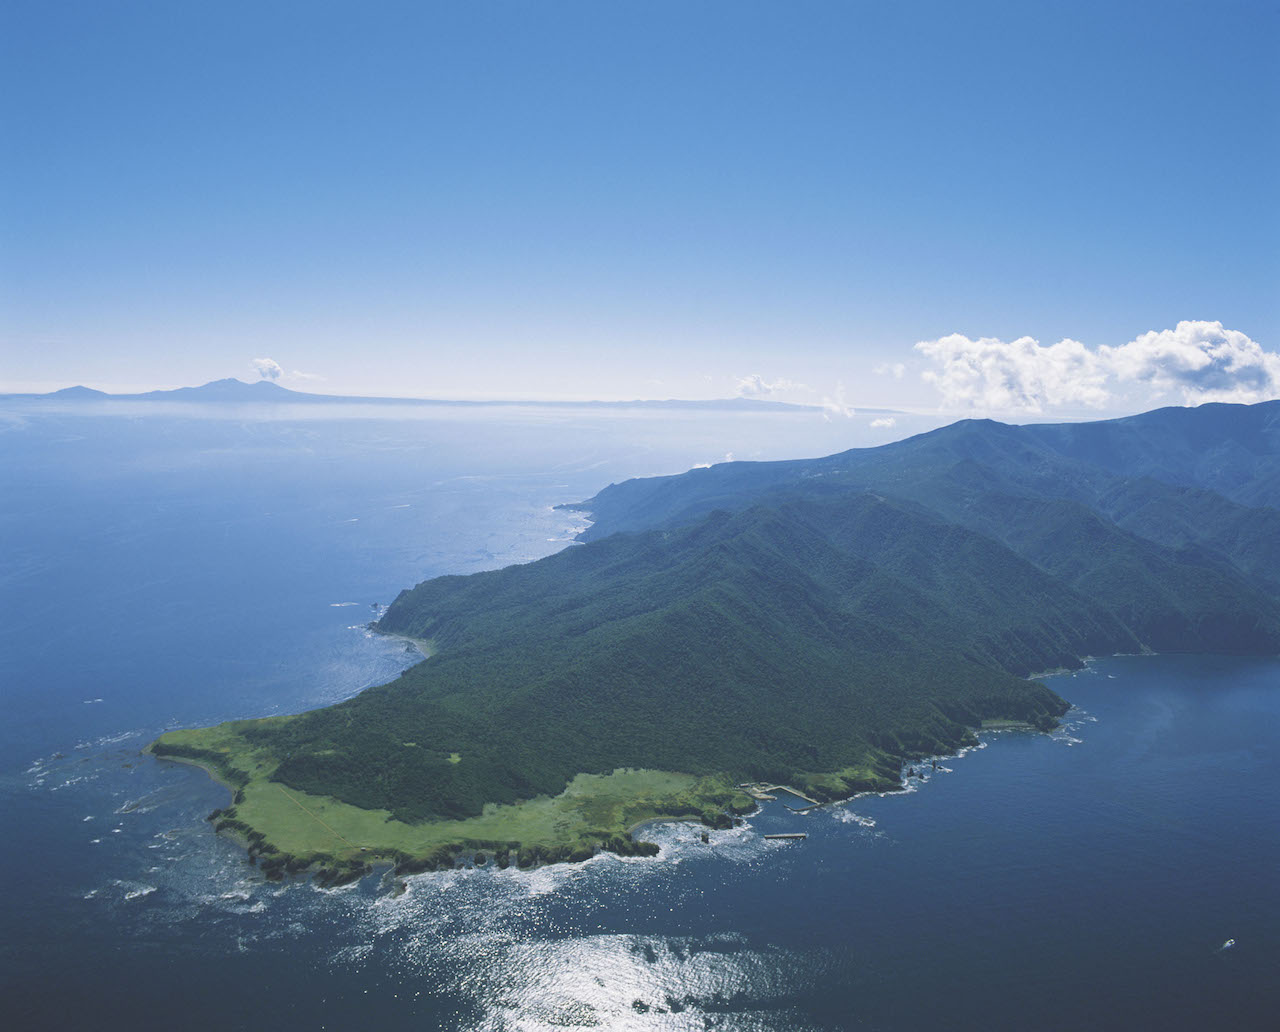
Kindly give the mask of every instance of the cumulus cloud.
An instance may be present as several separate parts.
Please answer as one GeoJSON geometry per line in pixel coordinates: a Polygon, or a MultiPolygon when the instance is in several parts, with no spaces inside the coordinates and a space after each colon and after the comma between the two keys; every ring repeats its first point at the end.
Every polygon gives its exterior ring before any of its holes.
{"type": "Polygon", "coordinates": [[[805,389],[804,385],[785,378],[770,382],[756,373],[745,377],[737,377],[735,385],[736,394],[743,397],[754,398],[766,397],[776,393],[801,389],[805,389]]]}
{"type": "Polygon", "coordinates": [[[1028,336],[1009,342],[989,337],[973,340],[959,333],[915,344],[915,348],[938,367],[923,373],[923,378],[939,389],[944,407],[966,407],[1000,411],[1041,412],[1044,407],[1076,403],[1094,407],[1104,406],[1109,396],[1105,386],[1107,375],[1097,353],[1069,338],[1047,346],[1028,336]]]}
{"type": "Polygon", "coordinates": [[[1188,404],[1216,401],[1252,403],[1280,397],[1280,354],[1266,351],[1243,332],[1225,329],[1220,322],[1182,321],[1172,330],[1150,331],[1119,347],[1100,349],[1118,380],[1151,384],[1159,392],[1177,391],[1188,404]]]}
{"type": "Polygon", "coordinates": [[[254,358],[250,363],[259,375],[261,379],[274,381],[280,379],[283,373],[282,367],[275,361],[269,358],[254,358]]]}
{"type": "Polygon", "coordinates": [[[959,333],[915,344],[915,349],[934,365],[922,375],[940,391],[943,407],[1008,412],[1040,412],[1061,406],[1103,407],[1122,395],[1149,405],[1174,396],[1186,404],[1220,401],[1253,402],[1280,397],[1280,355],[1266,351],[1242,332],[1224,329],[1220,322],[1183,321],[1173,329],[1145,333],[1124,345],[1090,348],[1070,337],[1046,346],[1028,336],[1010,342],[988,337],[973,340],[959,333]]]}
{"type": "Polygon", "coordinates": [[[896,419],[893,417],[882,417],[871,420],[870,425],[873,428],[890,428],[896,425],[896,419]]]}

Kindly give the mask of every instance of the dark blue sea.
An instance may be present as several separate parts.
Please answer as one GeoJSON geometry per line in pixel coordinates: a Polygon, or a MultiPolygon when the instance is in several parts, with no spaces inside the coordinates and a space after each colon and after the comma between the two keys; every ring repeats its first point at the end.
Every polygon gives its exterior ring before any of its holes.
{"type": "MultiPolygon", "coordinates": [[[[62,406],[9,402],[0,407],[0,785],[4,832],[0,863],[0,1025],[7,1029],[912,1029],[1272,1029],[1280,999],[1280,660],[1193,656],[1111,657],[1050,683],[1076,706],[1055,735],[1001,732],[911,781],[910,791],[795,814],[780,800],[732,832],[661,825],[661,856],[521,871],[467,870],[414,877],[398,898],[378,876],[339,891],[265,884],[234,845],[215,836],[202,818],[228,796],[197,770],[140,757],[138,749],[163,729],[322,706],[392,677],[417,656],[365,629],[377,606],[419,579],[531,560],[567,546],[584,518],[552,506],[589,496],[609,482],[734,458],[813,456],[888,439],[864,417],[527,408],[243,410],[192,406],[62,406]],[[777,831],[806,831],[804,842],[764,841],[777,831]]],[[[899,416],[897,436],[927,424],[899,416]]]]}

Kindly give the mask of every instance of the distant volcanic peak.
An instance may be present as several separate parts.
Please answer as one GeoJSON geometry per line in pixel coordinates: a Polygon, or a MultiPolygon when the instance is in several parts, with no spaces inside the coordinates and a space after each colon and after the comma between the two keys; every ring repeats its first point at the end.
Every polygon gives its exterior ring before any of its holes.
{"type": "Polygon", "coordinates": [[[259,398],[263,396],[287,395],[293,392],[275,383],[265,380],[249,383],[233,378],[225,378],[207,383],[199,387],[180,389],[186,391],[209,395],[259,398]]]}
{"type": "Polygon", "coordinates": [[[296,397],[297,393],[268,381],[249,383],[233,378],[225,378],[194,387],[185,387],[169,390],[160,390],[127,397],[154,400],[182,400],[222,402],[288,400],[296,397]]]}

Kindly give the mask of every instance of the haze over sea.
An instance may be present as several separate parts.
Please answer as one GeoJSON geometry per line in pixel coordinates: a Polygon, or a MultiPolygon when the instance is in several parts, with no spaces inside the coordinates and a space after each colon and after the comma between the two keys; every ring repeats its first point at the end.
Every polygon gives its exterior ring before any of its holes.
{"type": "Polygon", "coordinates": [[[554,508],[630,476],[677,472],[702,462],[824,454],[928,428],[935,422],[901,415],[893,431],[810,412],[745,414],[539,407],[379,409],[6,403],[0,409],[0,686],[0,791],[6,820],[0,1006],[10,1028],[492,1028],[1266,1028],[1280,1005],[1280,878],[1280,661],[1199,656],[1113,657],[1050,683],[1076,706],[1057,734],[999,733],[911,785],[913,791],[794,814],[778,801],[732,832],[665,824],[653,833],[664,849],[656,860],[599,859],[529,872],[473,870],[415,876],[397,898],[377,876],[338,892],[263,883],[237,846],[215,836],[202,817],[228,797],[200,771],[137,755],[161,729],[320,707],[390,678],[417,655],[364,629],[374,610],[420,579],[531,560],[567,546],[583,516],[554,508]],[[804,843],[765,842],[774,831],[806,831],[804,843]]]}

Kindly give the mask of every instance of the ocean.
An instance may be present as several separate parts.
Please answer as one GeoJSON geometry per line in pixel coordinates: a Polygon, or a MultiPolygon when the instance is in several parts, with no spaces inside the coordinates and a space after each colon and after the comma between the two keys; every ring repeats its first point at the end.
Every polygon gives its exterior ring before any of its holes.
{"type": "Polygon", "coordinates": [[[569,545],[584,516],[553,507],[630,476],[678,472],[702,462],[818,455],[884,441],[934,424],[905,416],[892,431],[814,413],[738,413],[518,407],[248,409],[191,405],[61,405],[8,402],[0,410],[0,693],[0,787],[5,825],[0,904],[0,1014],[6,1027],[396,1029],[889,1029],[1270,1028],[1280,1004],[1280,756],[1280,660],[1199,656],[1111,657],[1049,682],[1075,706],[1059,733],[991,733],[966,754],[927,765],[908,791],[795,814],[780,799],[731,832],[659,825],[660,856],[518,871],[466,870],[413,877],[399,897],[378,876],[338,891],[268,883],[202,819],[228,795],[199,771],[138,755],[160,730],[322,706],[392,677],[416,655],[365,628],[378,607],[418,580],[533,560],[569,545]],[[803,842],[765,841],[763,834],[803,830],[803,842]]]}

